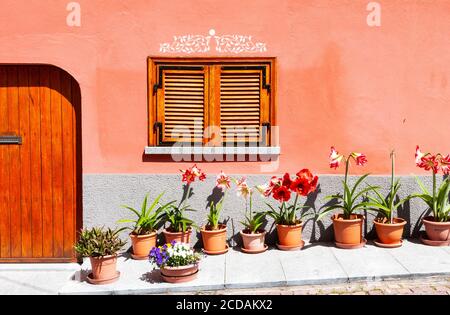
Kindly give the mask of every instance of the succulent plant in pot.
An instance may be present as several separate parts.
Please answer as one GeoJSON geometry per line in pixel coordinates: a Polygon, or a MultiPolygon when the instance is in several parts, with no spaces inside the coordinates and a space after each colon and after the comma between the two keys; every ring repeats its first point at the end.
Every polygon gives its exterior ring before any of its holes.
{"type": "Polygon", "coordinates": [[[163,232],[166,243],[171,243],[172,241],[176,241],[180,243],[190,243],[190,239],[192,232],[192,227],[194,226],[194,222],[186,216],[186,211],[194,211],[191,206],[186,204],[187,200],[192,196],[193,190],[191,185],[197,178],[203,182],[206,178],[206,174],[201,171],[195,164],[192,167],[185,170],[180,170],[182,174],[182,182],[185,182],[183,195],[180,202],[176,205],[173,204],[165,210],[166,214],[165,218],[170,224],[163,232]]]}
{"type": "Polygon", "coordinates": [[[125,229],[115,229],[94,227],[90,229],[85,229],[81,231],[79,239],[74,248],[77,253],[83,257],[89,257],[90,259],[92,269],[92,273],[88,275],[88,281],[93,284],[104,284],[114,282],[119,278],[120,274],[117,270],[117,254],[123,247],[127,243],[120,239],[119,233],[125,229]]]}
{"type": "Polygon", "coordinates": [[[240,232],[243,242],[242,251],[248,253],[260,253],[265,251],[268,247],[265,243],[265,238],[266,232],[263,228],[263,226],[267,212],[253,212],[252,205],[253,189],[248,186],[245,176],[237,182],[238,195],[243,197],[245,201],[245,220],[240,222],[245,228],[240,232]]]}
{"type": "Polygon", "coordinates": [[[426,237],[422,237],[422,241],[428,245],[442,246],[450,244],[450,206],[449,202],[450,184],[450,155],[445,156],[439,153],[433,155],[430,153],[422,153],[417,145],[415,154],[416,160],[416,166],[432,172],[432,189],[431,193],[417,176],[416,180],[422,192],[421,194],[412,194],[409,198],[421,198],[432,212],[432,216],[427,216],[422,219],[425,226],[426,237]],[[438,188],[437,184],[437,180],[436,176],[441,171],[446,176],[438,188]]]}
{"type": "Polygon", "coordinates": [[[359,199],[363,196],[375,188],[372,186],[360,189],[359,188],[362,184],[369,174],[365,174],[358,179],[353,186],[349,185],[348,180],[349,168],[351,160],[355,161],[357,165],[362,166],[367,162],[366,156],[361,153],[352,152],[347,156],[342,155],[337,152],[334,147],[331,147],[330,160],[330,168],[338,168],[340,164],[343,160],[346,166],[345,171],[345,175],[343,183],[343,195],[338,194],[327,196],[325,200],[336,200],[337,202],[325,207],[323,211],[319,214],[317,219],[320,220],[327,214],[332,211],[338,210],[342,210],[341,213],[333,215],[332,219],[336,246],[348,249],[358,248],[364,245],[366,241],[362,235],[363,220],[364,216],[356,213],[366,208],[366,202],[359,199]]]}
{"type": "Polygon", "coordinates": [[[158,226],[162,221],[166,213],[165,211],[174,203],[174,201],[164,204],[160,204],[160,200],[165,193],[161,193],[157,197],[148,207],[148,193],[145,197],[142,203],[140,211],[134,208],[126,205],[121,206],[131,211],[137,218],[131,219],[123,219],[118,221],[118,223],[132,223],[133,225],[130,235],[133,250],[132,257],[139,260],[147,259],[151,248],[156,247],[157,232],[158,226]]]}
{"type": "Polygon", "coordinates": [[[405,224],[406,226],[406,220],[394,216],[398,209],[409,198],[401,199],[398,196],[398,192],[401,186],[399,179],[395,180],[395,152],[391,151],[391,179],[389,192],[386,197],[380,193],[378,188],[368,185],[368,186],[372,188],[371,192],[374,192],[374,197],[368,193],[366,197],[370,200],[366,203],[368,210],[376,211],[378,214],[374,221],[375,228],[378,238],[375,242],[376,245],[383,247],[398,247],[402,245],[401,241],[405,224]]]}
{"type": "Polygon", "coordinates": [[[170,283],[177,283],[190,281],[196,278],[198,273],[199,263],[201,259],[201,255],[197,253],[191,248],[189,244],[173,241],[162,246],[152,248],[149,256],[150,260],[154,267],[159,267],[163,280],[170,283]]]}
{"type": "Polygon", "coordinates": [[[303,224],[302,220],[310,214],[304,213],[299,216],[297,213],[306,206],[298,206],[299,196],[306,196],[317,189],[318,177],[313,175],[308,169],[303,169],[297,173],[296,177],[292,179],[288,172],[281,178],[273,177],[267,185],[258,189],[267,197],[271,196],[282,204],[276,209],[268,203],[267,204],[271,210],[267,213],[274,219],[276,225],[278,240],[277,247],[282,250],[297,250],[302,248],[304,243],[302,239],[302,230],[303,224]],[[295,194],[295,200],[293,204],[289,205],[292,194],[295,194]]]}
{"type": "Polygon", "coordinates": [[[202,237],[204,252],[211,255],[218,254],[223,254],[227,252],[228,248],[226,243],[227,235],[227,229],[226,224],[220,223],[220,215],[222,211],[227,190],[230,188],[231,178],[222,172],[217,176],[215,188],[221,191],[223,195],[217,203],[211,201],[209,205],[209,212],[207,218],[207,224],[201,228],[200,232],[202,237]]]}

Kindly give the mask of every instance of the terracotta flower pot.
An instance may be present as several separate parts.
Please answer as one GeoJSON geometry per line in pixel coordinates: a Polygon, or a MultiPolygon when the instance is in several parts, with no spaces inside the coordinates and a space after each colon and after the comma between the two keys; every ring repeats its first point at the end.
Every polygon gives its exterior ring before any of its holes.
{"type": "Polygon", "coordinates": [[[362,227],[364,215],[356,214],[351,215],[350,219],[343,219],[343,214],[340,214],[332,216],[335,239],[335,241],[341,244],[355,245],[363,243],[362,232],[362,227]]]}
{"type": "Polygon", "coordinates": [[[130,237],[132,242],[133,254],[136,256],[148,256],[151,249],[156,246],[156,241],[157,233],[155,232],[150,233],[152,234],[144,235],[140,235],[130,234],[130,237]]]}
{"type": "Polygon", "coordinates": [[[244,231],[240,231],[241,236],[243,241],[243,247],[248,250],[255,251],[265,250],[265,239],[266,231],[262,231],[259,233],[244,233],[244,231]]]}
{"type": "Polygon", "coordinates": [[[406,220],[399,218],[393,218],[393,224],[379,222],[375,219],[374,222],[375,228],[379,241],[384,244],[396,244],[400,243],[402,238],[404,227],[406,224],[406,220]]]}
{"type": "Polygon", "coordinates": [[[430,216],[423,218],[423,221],[425,228],[426,233],[428,238],[433,241],[446,241],[450,240],[450,221],[444,222],[436,222],[434,221],[434,217],[430,216]]]}
{"type": "Polygon", "coordinates": [[[91,266],[92,270],[92,275],[94,279],[99,280],[109,280],[117,277],[117,256],[113,255],[108,256],[100,257],[90,257],[91,266]]]}
{"type": "Polygon", "coordinates": [[[198,264],[192,264],[192,265],[176,267],[162,267],[160,271],[161,271],[161,275],[164,281],[171,283],[176,283],[185,282],[193,280],[197,277],[198,269],[198,264]]]}
{"type": "Polygon", "coordinates": [[[300,224],[292,225],[285,225],[277,224],[276,226],[278,238],[278,243],[283,246],[300,246],[302,243],[302,222],[298,223],[300,224]]]}
{"type": "Polygon", "coordinates": [[[201,228],[201,232],[203,243],[203,247],[205,251],[210,252],[218,252],[226,250],[227,229],[226,225],[219,225],[219,230],[210,230],[205,227],[201,228]]]}
{"type": "Polygon", "coordinates": [[[190,228],[185,232],[172,232],[167,229],[164,229],[163,232],[165,238],[165,242],[168,243],[172,243],[170,242],[175,241],[179,243],[185,243],[190,244],[190,238],[192,233],[192,229],[190,228]]]}

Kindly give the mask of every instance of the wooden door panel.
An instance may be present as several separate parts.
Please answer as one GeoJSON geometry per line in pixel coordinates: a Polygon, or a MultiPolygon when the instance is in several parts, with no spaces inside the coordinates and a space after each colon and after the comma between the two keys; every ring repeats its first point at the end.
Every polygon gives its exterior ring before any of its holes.
{"type": "Polygon", "coordinates": [[[0,262],[42,262],[75,261],[75,256],[73,248],[76,238],[76,230],[79,225],[80,212],[77,207],[80,165],[77,158],[80,154],[76,140],[80,104],[79,87],[75,80],[66,72],[56,67],[36,65],[27,66],[23,65],[13,66],[0,64],[0,135],[15,134],[22,136],[22,144],[0,144],[0,262]]]}

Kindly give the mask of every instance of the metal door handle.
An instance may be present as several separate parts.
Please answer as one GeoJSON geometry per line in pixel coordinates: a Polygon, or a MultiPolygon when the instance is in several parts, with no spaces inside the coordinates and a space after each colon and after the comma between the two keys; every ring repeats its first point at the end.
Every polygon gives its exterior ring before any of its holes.
{"type": "Polygon", "coordinates": [[[22,137],[17,135],[0,135],[0,145],[5,144],[16,144],[21,145],[22,143],[22,137]]]}

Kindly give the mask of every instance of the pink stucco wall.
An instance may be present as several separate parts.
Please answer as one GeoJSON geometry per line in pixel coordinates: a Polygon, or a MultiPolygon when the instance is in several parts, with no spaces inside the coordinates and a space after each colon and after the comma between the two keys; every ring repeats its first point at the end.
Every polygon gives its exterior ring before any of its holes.
{"type": "MultiPolygon", "coordinates": [[[[380,0],[382,11],[381,27],[369,27],[366,22],[366,0],[313,1],[281,0],[227,0],[220,1],[192,0],[81,0],[82,27],[69,27],[66,23],[66,0],[0,0],[0,63],[49,63],[65,69],[77,79],[82,91],[83,173],[172,173],[184,166],[166,162],[143,162],[142,153],[147,141],[147,55],[170,56],[159,52],[159,43],[172,41],[173,35],[194,34],[206,35],[212,27],[220,34],[245,34],[267,44],[267,52],[252,55],[278,57],[278,84],[277,99],[282,153],[278,172],[294,171],[302,167],[308,167],[319,173],[331,173],[326,160],[330,145],[335,145],[340,152],[353,149],[366,153],[370,162],[364,170],[381,174],[389,172],[389,150],[394,147],[398,154],[398,172],[405,174],[416,171],[413,160],[415,145],[420,144],[425,150],[450,152],[448,137],[450,133],[450,1],[408,1],[380,0]]],[[[258,173],[261,163],[241,162],[237,163],[213,163],[202,166],[210,172],[258,173]]],[[[212,51],[198,56],[226,56],[212,51]]],[[[253,54],[238,54],[245,57],[253,54]]]]}

